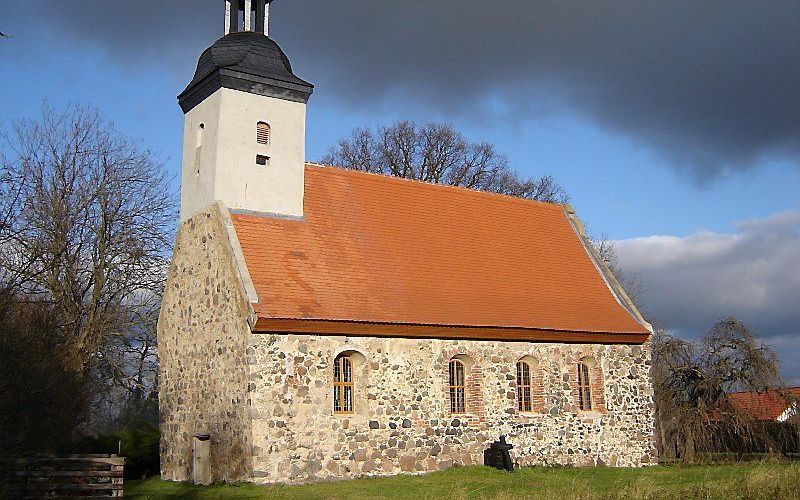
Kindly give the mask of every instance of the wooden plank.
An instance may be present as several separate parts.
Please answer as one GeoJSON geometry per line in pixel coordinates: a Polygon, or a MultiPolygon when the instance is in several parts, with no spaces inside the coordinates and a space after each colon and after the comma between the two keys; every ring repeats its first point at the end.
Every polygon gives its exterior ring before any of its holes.
{"type": "MultiPolygon", "coordinates": [[[[48,496],[46,500],[107,500],[110,498],[120,498],[120,496],[110,494],[106,495],[77,496],[48,496]]],[[[42,498],[39,494],[35,496],[24,496],[19,498],[29,500],[42,500],[42,498]]]]}
{"type": "Polygon", "coordinates": [[[31,478],[33,481],[13,481],[6,484],[13,489],[49,489],[53,490],[60,489],[73,489],[86,487],[90,489],[120,489],[123,483],[118,480],[110,478],[104,478],[104,480],[97,482],[83,482],[61,481],[54,481],[46,479],[35,480],[38,478],[31,478]]]}
{"type": "Polygon", "coordinates": [[[78,455],[72,454],[70,455],[37,455],[15,456],[10,456],[0,457],[0,461],[19,461],[62,460],[72,460],[101,461],[107,459],[125,458],[114,455],[100,454],[78,455]]]}
{"type": "Polygon", "coordinates": [[[11,471],[12,475],[22,477],[75,477],[96,478],[123,477],[123,471],[118,471],[98,470],[94,471],[72,470],[32,470],[28,471],[11,471]]]}
{"type": "Polygon", "coordinates": [[[33,457],[61,458],[111,458],[117,455],[111,454],[65,454],[61,455],[57,454],[37,454],[35,455],[30,455],[33,457]]]}
{"type": "Polygon", "coordinates": [[[0,462],[11,464],[23,464],[30,465],[46,463],[69,463],[82,462],[99,464],[120,465],[124,465],[125,459],[124,457],[87,457],[70,456],[68,457],[40,457],[34,458],[28,457],[4,459],[0,460],[0,462]]]}
{"type": "Polygon", "coordinates": [[[15,498],[115,498],[122,497],[124,489],[123,482],[125,458],[106,454],[92,455],[43,455],[19,457],[0,457],[0,467],[8,471],[2,479],[5,483],[4,487],[15,498]]]}
{"type": "Polygon", "coordinates": [[[33,484],[16,486],[12,485],[12,490],[22,491],[27,493],[34,492],[82,491],[114,491],[123,489],[123,484],[113,483],[91,484],[56,484],[42,483],[40,484],[33,484]]]}
{"type": "Polygon", "coordinates": [[[85,484],[112,484],[114,479],[118,479],[123,476],[115,477],[97,477],[75,476],[53,476],[49,477],[43,476],[21,476],[11,477],[10,484],[19,485],[23,485],[27,483],[32,484],[54,485],[85,484]]]}
{"type": "Polygon", "coordinates": [[[61,455],[57,454],[34,454],[36,455],[14,456],[0,456],[0,461],[8,460],[31,459],[53,459],[78,458],[83,459],[106,458],[112,458],[117,456],[113,454],[65,454],[61,455]]]}
{"type": "Polygon", "coordinates": [[[6,468],[6,470],[15,474],[15,475],[34,474],[42,475],[51,474],[57,471],[72,472],[82,472],[86,475],[92,475],[98,473],[113,471],[109,468],[97,469],[87,469],[84,467],[58,467],[56,468],[6,468]]]}

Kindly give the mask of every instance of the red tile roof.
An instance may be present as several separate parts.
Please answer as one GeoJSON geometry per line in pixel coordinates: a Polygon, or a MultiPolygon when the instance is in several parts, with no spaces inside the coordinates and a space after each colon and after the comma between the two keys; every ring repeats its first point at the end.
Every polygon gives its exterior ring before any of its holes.
{"type": "MultiPolygon", "coordinates": [[[[741,411],[748,413],[758,420],[774,421],[786,411],[794,403],[776,391],[767,391],[765,392],[740,392],[728,394],[728,397],[732,404],[741,411]]],[[[785,390],[790,395],[800,399],[800,387],[793,387],[785,390]]]]}
{"type": "Polygon", "coordinates": [[[461,336],[473,338],[504,337],[502,329],[511,337],[527,330],[549,332],[551,336],[567,332],[590,334],[575,340],[600,339],[599,334],[620,334],[622,339],[645,341],[650,331],[620,305],[585,248],[563,206],[447,186],[436,185],[330,167],[306,165],[305,177],[304,221],[253,214],[232,214],[232,220],[260,301],[254,307],[263,328],[290,329],[285,321],[304,320],[310,332],[331,322],[363,325],[364,333],[376,327],[362,324],[407,325],[410,333],[426,326],[471,327],[461,336]]]}

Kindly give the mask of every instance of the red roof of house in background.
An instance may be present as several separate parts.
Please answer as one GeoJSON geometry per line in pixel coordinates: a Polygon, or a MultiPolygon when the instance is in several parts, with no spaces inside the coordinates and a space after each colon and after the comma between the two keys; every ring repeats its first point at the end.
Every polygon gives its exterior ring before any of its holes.
{"type": "Polygon", "coordinates": [[[367,325],[363,331],[374,331],[377,323],[396,330],[403,324],[412,337],[424,327],[472,328],[463,336],[475,338],[510,338],[524,331],[549,332],[550,336],[569,332],[589,334],[575,340],[624,338],[642,343],[650,331],[620,304],[589,254],[563,206],[459,188],[431,184],[329,167],[307,165],[305,172],[305,221],[254,214],[233,213],[232,220],[260,303],[254,305],[262,329],[286,328],[286,321],[305,321],[310,333],[333,322],[367,325]]]}
{"type": "MultiPolygon", "coordinates": [[[[786,411],[792,403],[782,395],[775,391],[768,391],[766,392],[738,392],[729,394],[728,397],[732,404],[740,410],[748,413],[758,420],[774,421],[786,411]]],[[[794,387],[785,389],[791,395],[800,398],[800,387],[794,387]]]]}

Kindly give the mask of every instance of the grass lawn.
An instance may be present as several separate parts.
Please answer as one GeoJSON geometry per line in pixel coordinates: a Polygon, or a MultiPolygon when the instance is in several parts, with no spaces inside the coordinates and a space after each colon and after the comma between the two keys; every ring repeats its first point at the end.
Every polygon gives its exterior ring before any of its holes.
{"type": "Polygon", "coordinates": [[[337,482],[318,483],[302,486],[257,486],[249,484],[221,485],[209,487],[194,487],[186,484],[165,482],[156,479],[126,482],[125,498],[138,500],[175,499],[401,499],[421,500],[428,499],[517,499],[521,498],[572,499],[583,500],[596,498],[627,499],[677,499],[694,498],[731,500],[736,499],[800,499],[800,464],[770,463],[751,464],[696,466],[660,466],[638,469],[612,468],[523,468],[511,474],[484,467],[464,467],[418,476],[403,475],[383,478],[368,478],[337,482]]]}

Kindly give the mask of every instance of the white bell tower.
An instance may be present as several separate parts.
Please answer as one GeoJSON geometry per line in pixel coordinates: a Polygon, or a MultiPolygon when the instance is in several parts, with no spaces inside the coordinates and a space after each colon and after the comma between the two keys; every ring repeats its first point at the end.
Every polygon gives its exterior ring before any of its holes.
{"type": "Polygon", "coordinates": [[[314,87],[293,74],[290,62],[278,45],[267,36],[270,0],[225,0],[225,36],[201,54],[193,80],[177,99],[185,114],[180,218],[183,222],[219,200],[232,210],[296,217],[303,217],[306,104],[314,87]]]}

